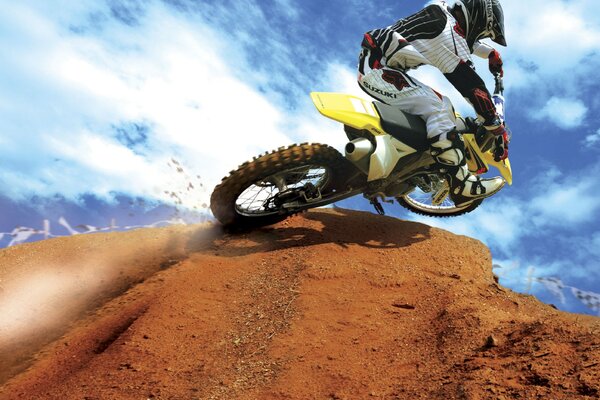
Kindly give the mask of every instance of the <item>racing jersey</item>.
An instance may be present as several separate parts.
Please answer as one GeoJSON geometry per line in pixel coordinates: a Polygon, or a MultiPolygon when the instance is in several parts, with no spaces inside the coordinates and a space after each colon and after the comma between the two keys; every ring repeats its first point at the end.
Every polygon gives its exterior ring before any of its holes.
{"type": "Polygon", "coordinates": [[[483,81],[475,71],[471,56],[473,54],[486,58],[493,48],[477,41],[471,50],[467,43],[464,32],[444,2],[440,2],[430,5],[410,16],[402,19],[388,27],[369,31],[365,34],[362,45],[363,49],[359,64],[359,73],[363,75],[370,69],[389,68],[405,71],[427,64],[432,65],[439,69],[459,92],[469,101],[486,125],[495,125],[497,120],[496,110],[493,103],[492,98],[483,81]]]}

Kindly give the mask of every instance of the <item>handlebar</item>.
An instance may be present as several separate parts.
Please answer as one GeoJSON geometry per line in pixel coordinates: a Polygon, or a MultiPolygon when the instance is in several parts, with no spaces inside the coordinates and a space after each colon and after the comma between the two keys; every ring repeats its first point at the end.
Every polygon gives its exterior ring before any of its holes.
{"type": "Polygon", "coordinates": [[[503,95],[504,89],[503,78],[499,73],[495,73],[497,74],[494,74],[495,84],[494,94],[496,94],[503,95]]]}

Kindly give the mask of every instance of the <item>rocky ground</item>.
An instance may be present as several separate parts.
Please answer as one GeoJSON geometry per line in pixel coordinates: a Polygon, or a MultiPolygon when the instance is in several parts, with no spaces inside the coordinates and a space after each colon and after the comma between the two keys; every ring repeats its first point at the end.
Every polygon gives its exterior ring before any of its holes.
{"type": "Polygon", "coordinates": [[[0,399],[529,399],[592,399],[600,396],[600,318],[568,314],[499,286],[493,278],[490,253],[480,242],[420,224],[370,214],[336,209],[311,211],[274,226],[243,234],[224,233],[217,225],[177,227],[59,238],[0,250],[0,383],[0,399]]]}

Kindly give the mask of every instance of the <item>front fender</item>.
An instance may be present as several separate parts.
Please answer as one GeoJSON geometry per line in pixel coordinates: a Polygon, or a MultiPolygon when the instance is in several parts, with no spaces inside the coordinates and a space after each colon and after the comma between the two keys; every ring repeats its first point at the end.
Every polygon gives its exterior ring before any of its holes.
{"type": "Polygon", "coordinates": [[[477,143],[474,134],[466,133],[463,136],[465,146],[472,156],[473,157],[466,160],[470,171],[473,172],[479,171],[483,168],[489,170],[489,165],[496,167],[499,171],[501,175],[510,186],[513,182],[512,175],[512,171],[510,162],[508,158],[499,162],[495,161],[492,152],[490,151],[483,153],[477,143]]]}

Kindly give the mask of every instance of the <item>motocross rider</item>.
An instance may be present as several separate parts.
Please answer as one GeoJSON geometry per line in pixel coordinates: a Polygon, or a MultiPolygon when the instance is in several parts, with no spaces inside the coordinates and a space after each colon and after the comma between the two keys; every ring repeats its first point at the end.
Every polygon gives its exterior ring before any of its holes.
{"type": "Polygon", "coordinates": [[[450,82],[472,105],[484,127],[496,136],[495,161],[504,160],[508,155],[508,134],[496,111],[492,98],[483,81],[475,71],[471,58],[472,54],[489,59],[489,68],[492,73],[503,75],[503,64],[499,53],[493,48],[479,41],[488,37],[502,46],[506,46],[504,31],[503,10],[498,0],[456,0],[450,7],[444,0],[440,0],[386,28],[371,30],[364,35],[358,69],[358,83],[364,91],[381,102],[395,106],[406,112],[418,115],[425,119],[431,154],[449,181],[451,197],[457,207],[467,205],[475,200],[490,196],[502,188],[504,182],[503,178],[482,179],[470,173],[466,166],[464,142],[456,129],[454,111],[449,99],[416,79],[408,75],[407,71],[425,64],[436,66],[450,82]]]}

